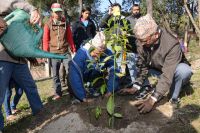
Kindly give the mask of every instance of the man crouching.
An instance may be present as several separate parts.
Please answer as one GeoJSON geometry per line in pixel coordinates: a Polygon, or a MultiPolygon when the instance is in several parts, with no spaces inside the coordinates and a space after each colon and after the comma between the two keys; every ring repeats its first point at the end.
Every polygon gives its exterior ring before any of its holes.
{"type": "Polygon", "coordinates": [[[75,97],[81,101],[85,102],[89,102],[90,100],[87,96],[87,91],[84,86],[84,83],[91,82],[95,79],[99,77],[102,77],[103,73],[102,70],[107,70],[108,76],[108,80],[106,80],[107,91],[105,95],[107,97],[111,95],[113,91],[117,89],[118,87],[118,77],[113,73],[115,72],[114,67],[114,62],[112,54],[112,52],[106,48],[105,41],[105,36],[103,32],[98,32],[95,37],[82,46],[77,52],[71,63],[69,65],[69,80],[70,86],[75,97]],[[105,61],[105,58],[111,56],[111,58],[107,61],[105,61]]]}
{"type": "Polygon", "coordinates": [[[173,37],[170,33],[168,33],[166,29],[158,27],[158,26],[153,19],[149,14],[140,18],[139,18],[134,27],[134,32],[138,41],[138,55],[137,68],[138,72],[135,84],[133,86],[132,91],[136,91],[141,89],[147,79],[147,75],[151,75],[159,77],[155,90],[147,100],[138,103],[137,106],[140,113],[146,113],[151,111],[153,107],[167,92],[171,92],[170,99],[171,102],[177,103],[179,98],[179,94],[183,86],[188,83],[191,77],[192,73],[190,66],[181,50],[180,46],[177,39],[173,37]]]}

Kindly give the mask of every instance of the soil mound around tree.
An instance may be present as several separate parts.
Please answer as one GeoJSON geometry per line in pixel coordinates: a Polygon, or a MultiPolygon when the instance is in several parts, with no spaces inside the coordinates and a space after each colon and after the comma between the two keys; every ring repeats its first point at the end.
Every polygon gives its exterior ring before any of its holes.
{"type": "Polygon", "coordinates": [[[109,125],[109,119],[110,117],[107,112],[106,107],[107,99],[105,98],[102,99],[101,97],[95,99],[95,101],[90,103],[82,103],[70,106],[69,113],[63,116],[58,119],[54,120],[45,126],[38,133],[66,133],[64,132],[71,133],[131,133],[135,132],[140,133],[158,133],[178,132],[182,131],[183,123],[179,120],[178,115],[178,111],[173,108],[170,103],[167,102],[167,99],[163,99],[160,104],[155,107],[152,112],[144,115],[140,114],[135,106],[134,106],[136,102],[132,96],[116,96],[115,101],[116,105],[115,112],[120,113],[124,116],[120,119],[115,117],[113,127],[109,125]],[[98,106],[102,108],[102,113],[98,120],[95,117],[95,108],[98,106]]]}

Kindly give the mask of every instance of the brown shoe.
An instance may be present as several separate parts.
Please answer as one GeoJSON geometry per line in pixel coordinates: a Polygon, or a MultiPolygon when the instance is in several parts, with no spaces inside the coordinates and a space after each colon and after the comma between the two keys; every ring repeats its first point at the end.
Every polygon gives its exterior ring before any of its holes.
{"type": "Polygon", "coordinates": [[[62,97],[58,95],[56,95],[51,99],[55,101],[56,100],[60,99],[62,97]]]}
{"type": "Polygon", "coordinates": [[[6,120],[9,121],[13,121],[17,119],[17,117],[13,115],[10,115],[6,117],[6,120]]]}

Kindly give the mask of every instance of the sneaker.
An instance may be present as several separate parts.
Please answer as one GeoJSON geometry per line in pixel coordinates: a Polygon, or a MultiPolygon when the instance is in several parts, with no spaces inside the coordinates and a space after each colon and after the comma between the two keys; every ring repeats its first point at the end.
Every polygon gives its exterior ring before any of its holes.
{"type": "Polygon", "coordinates": [[[97,89],[89,88],[89,97],[96,97],[100,96],[100,93],[97,89]]]}
{"type": "Polygon", "coordinates": [[[55,100],[53,101],[60,99],[62,97],[58,95],[54,95],[56,96],[53,96],[52,100],[55,100]]]}
{"type": "Polygon", "coordinates": [[[76,98],[75,98],[73,100],[72,98],[71,104],[77,104],[82,102],[78,99],[76,98]]]}
{"type": "Polygon", "coordinates": [[[153,88],[149,85],[145,85],[147,86],[143,86],[139,92],[140,93],[136,93],[135,98],[139,100],[144,99],[150,94],[152,94],[154,92],[154,88],[153,88]]]}
{"type": "Polygon", "coordinates": [[[171,104],[174,109],[176,109],[180,107],[180,99],[179,98],[177,99],[170,99],[169,102],[171,104]]]}

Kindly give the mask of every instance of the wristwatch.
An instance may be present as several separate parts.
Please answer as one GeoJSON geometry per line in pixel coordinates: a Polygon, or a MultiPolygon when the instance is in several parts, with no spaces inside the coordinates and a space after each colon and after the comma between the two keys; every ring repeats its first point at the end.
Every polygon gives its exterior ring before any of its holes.
{"type": "Polygon", "coordinates": [[[154,92],[151,96],[152,99],[157,102],[157,101],[162,100],[160,99],[164,96],[158,93],[159,92],[154,92]]]}

